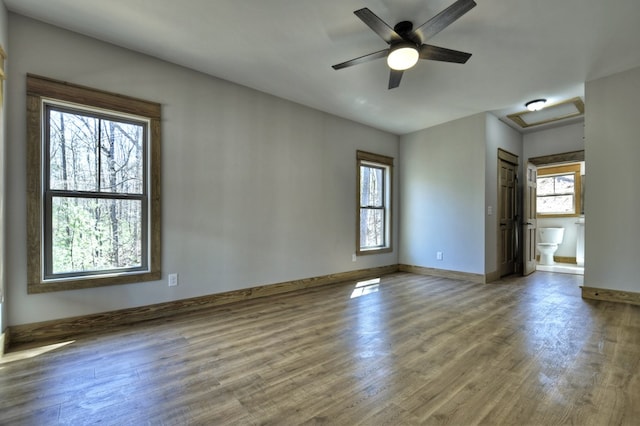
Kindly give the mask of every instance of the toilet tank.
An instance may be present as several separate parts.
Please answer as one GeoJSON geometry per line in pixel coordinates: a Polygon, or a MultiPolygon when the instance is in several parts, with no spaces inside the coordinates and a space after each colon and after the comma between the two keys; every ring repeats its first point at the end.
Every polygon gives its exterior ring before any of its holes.
{"type": "Polygon", "coordinates": [[[562,243],[564,234],[564,228],[539,228],[540,240],[539,242],[544,243],[551,243],[558,244],[562,243]]]}

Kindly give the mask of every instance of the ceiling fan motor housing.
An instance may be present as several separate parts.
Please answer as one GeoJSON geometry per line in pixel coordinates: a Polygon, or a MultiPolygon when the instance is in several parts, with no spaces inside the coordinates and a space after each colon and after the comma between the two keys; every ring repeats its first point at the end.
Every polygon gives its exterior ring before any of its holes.
{"type": "Polygon", "coordinates": [[[394,31],[403,37],[407,36],[411,33],[413,29],[413,25],[412,22],[408,21],[401,21],[394,26],[394,31]]]}

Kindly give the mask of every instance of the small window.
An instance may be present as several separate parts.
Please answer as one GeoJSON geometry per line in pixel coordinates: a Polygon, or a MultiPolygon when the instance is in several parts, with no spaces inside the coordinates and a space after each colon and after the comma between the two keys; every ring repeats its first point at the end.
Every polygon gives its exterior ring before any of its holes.
{"type": "Polygon", "coordinates": [[[542,168],[538,168],[537,187],[537,214],[541,216],[553,216],[557,217],[566,216],[578,216],[580,211],[580,187],[581,183],[580,178],[580,164],[542,168]]]}
{"type": "Polygon", "coordinates": [[[393,158],[364,152],[358,150],[357,154],[358,184],[358,209],[357,232],[357,254],[365,254],[385,252],[391,251],[391,198],[393,158]]]}
{"type": "Polygon", "coordinates": [[[34,76],[28,76],[28,183],[29,187],[28,218],[29,259],[28,270],[28,291],[34,293],[146,281],[160,279],[159,196],[159,105],[148,102],[34,76]]]}

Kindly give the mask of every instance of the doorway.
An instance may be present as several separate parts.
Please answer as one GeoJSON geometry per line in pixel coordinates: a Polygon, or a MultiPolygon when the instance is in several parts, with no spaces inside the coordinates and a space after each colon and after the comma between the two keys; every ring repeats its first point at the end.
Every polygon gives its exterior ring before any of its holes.
{"type": "MultiPolygon", "coordinates": [[[[584,231],[585,227],[584,204],[585,160],[584,150],[530,158],[529,162],[538,169],[537,176],[540,182],[546,181],[541,192],[538,187],[538,194],[543,201],[542,209],[536,208],[534,220],[538,228],[564,228],[564,239],[553,256],[554,262],[549,265],[542,265],[536,262],[535,270],[575,274],[584,274],[584,231]],[[573,209],[548,210],[553,203],[545,202],[545,198],[551,199],[560,198],[567,199],[571,197],[574,201],[570,202],[575,203],[573,209]],[[561,185],[566,193],[556,196],[554,192],[558,186],[547,185],[555,180],[566,182],[561,185]],[[571,185],[567,186],[566,181],[571,181],[571,185]],[[565,190],[572,187],[574,192],[565,190]]],[[[535,234],[531,240],[535,241],[535,234]]]]}

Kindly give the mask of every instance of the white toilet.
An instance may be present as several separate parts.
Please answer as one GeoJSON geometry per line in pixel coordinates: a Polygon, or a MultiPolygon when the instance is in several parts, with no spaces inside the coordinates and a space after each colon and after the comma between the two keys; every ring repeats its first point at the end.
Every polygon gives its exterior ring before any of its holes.
{"type": "Polygon", "coordinates": [[[537,245],[538,250],[540,253],[539,265],[554,265],[554,254],[558,248],[558,245],[562,243],[564,234],[564,228],[539,228],[540,241],[537,245]]]}

